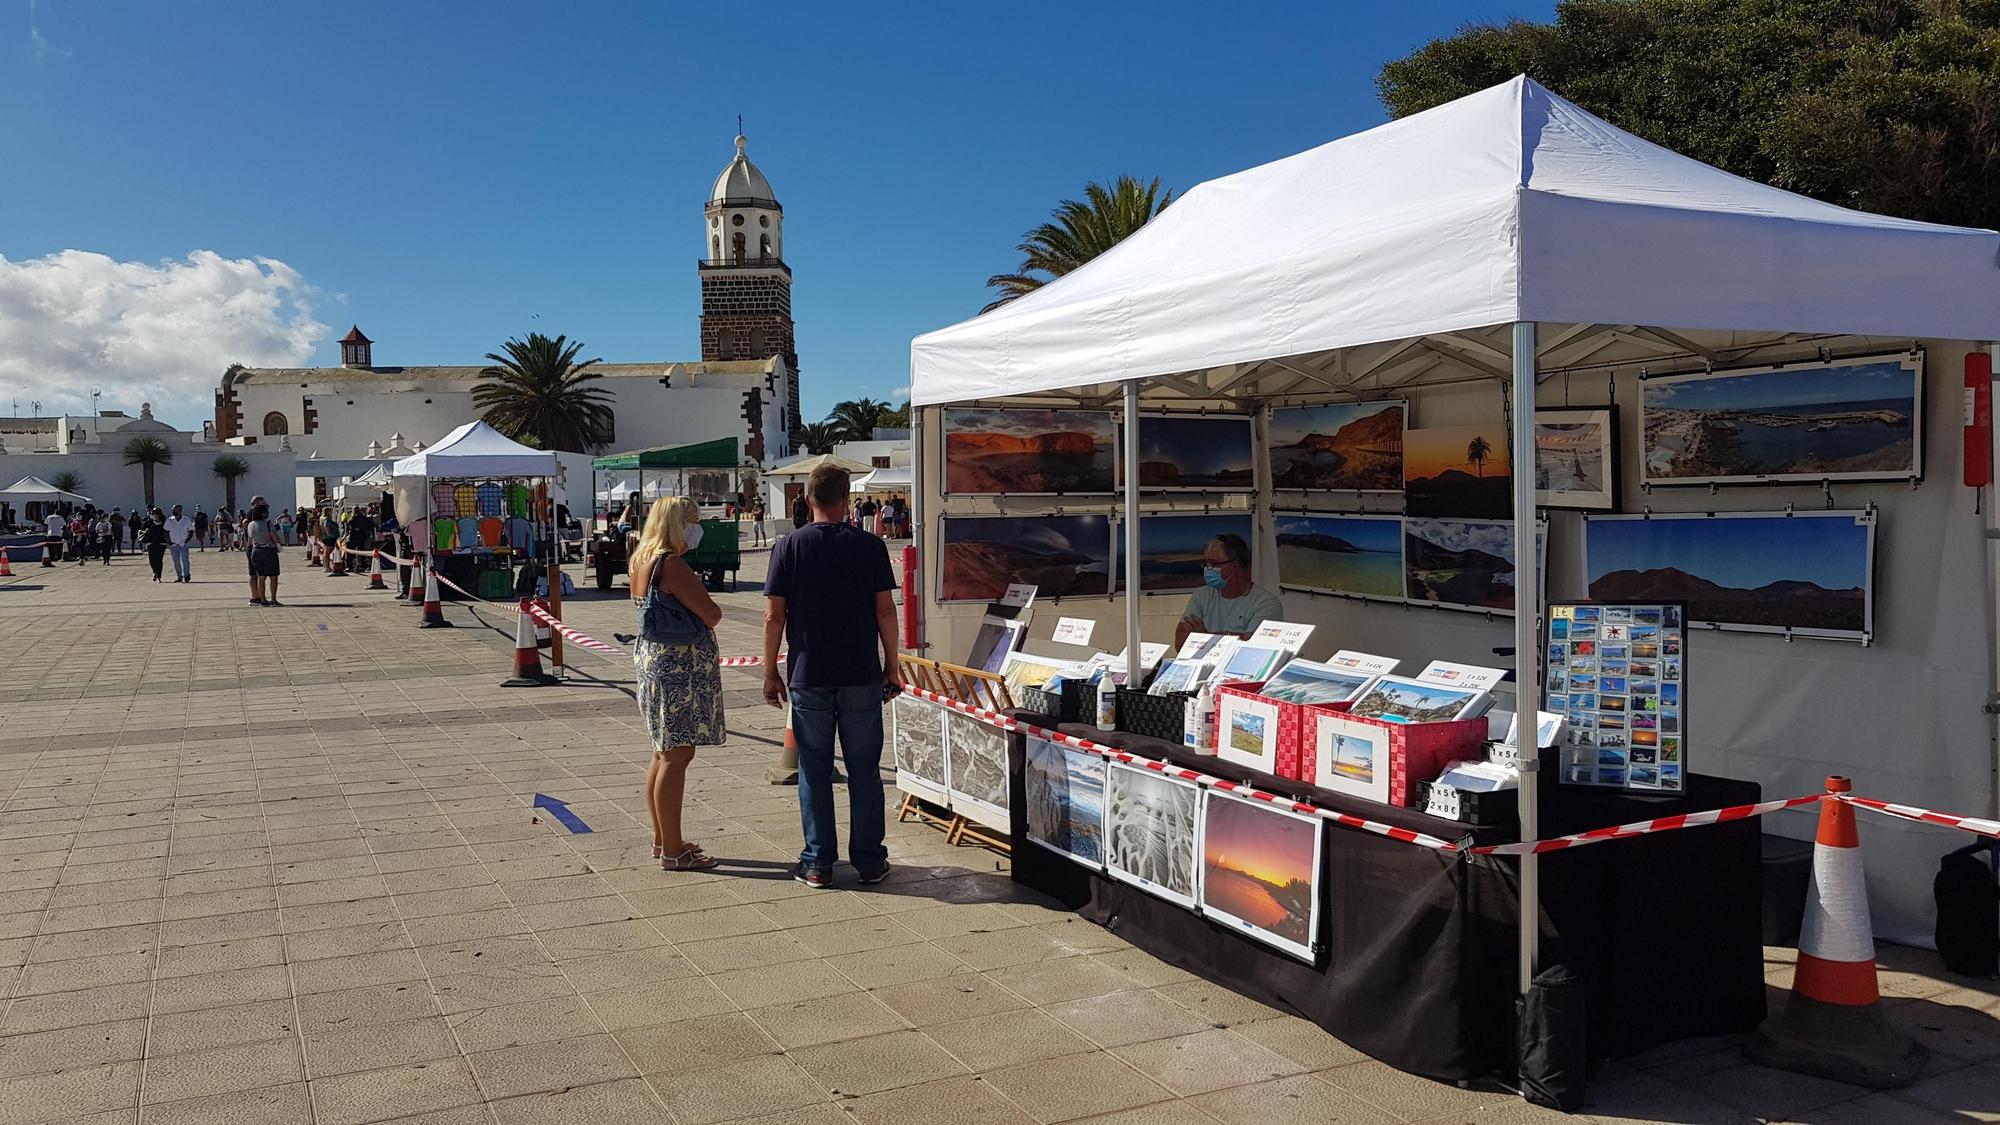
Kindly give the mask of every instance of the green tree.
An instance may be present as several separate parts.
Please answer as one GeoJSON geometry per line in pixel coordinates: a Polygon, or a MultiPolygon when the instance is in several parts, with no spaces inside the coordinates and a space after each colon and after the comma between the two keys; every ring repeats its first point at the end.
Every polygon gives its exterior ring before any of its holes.
{"type": "Polygon", "coordinates": [[[839,431],[831,421],[803,423],[797,435],[799,445],[806,453],[817,454],[830,453],[834,445],[843,439],[839,431]]]}
{"type": "Polygon", "coordinates": [[[885,424],[881,420],[893,410],[889,402],[864,397],[856,400],[838,402],[825,420],[838,436],[836,441],[871,441],[875,427],[885,424]]]}
{"type": "Polygon", "coordinates": [[[891,409],[886,409],[877,422],[877,426],[892,428],[908,428],[911,424],[911,403],[906,399],[902,404],[891,409]]]}
{"type": "Polygon", "coordinates": [[[504,354],[488,353],[486,358],[494,362],[482,370],[483,381],[473,389],[474,403],[489,424],[508,436],[541,449],[580,452],[599,450],[610,441],[613,419],[610,390],[592,384],[603,377],[587,368],[601,361],[595,358],[578,362],[576,356],[584,345],[531,332],[525,341],[510,339],[503,345],[504,354]]]}
{"type": "Polygon", "coordinates": [[[156,506],[155,487],[156,470],[160,466],[173,464],[173,450],[159,437],[139,436],[129,440],[123,449],[123,463],[127,466],[138,466],[142,471],[145,507],[149,510],[156,506]]]}
{"type": "Polygon", "coordinates": [[[225,507],[232,512],[236,511],[237,481],[251,471],[251,465],[244,457],[232,454],[216,456],[211,465],[213,475],[222,479],[225,485],[225,507]]]}
{"type": "Polygon", "coordinates": [[[1025,257],[1016,273],[992,276],[986,284],[1002,293],[981,312],[997,308],[1075,270],[1119,243],[1164,210],[1172,201],[1173,191],[1162,191],[1158,177],[1144,185],[1131,176],[1119,176],[1109,188],[1094,182],[1086,184],[1084,200],[1063,199],[1053,211],[1051,221],[1028,231],[1018,249],[1025,257]]]}
{"type": "Polygon", "coordinates": [[[2000,219],[2000,1],[1973,0],[1560,0],[1553,23],[1475,23],[1385,65],[1378,78],[1379,94],[1392,115],[1401,118],[1524,73],[1622,128],[1732,173],[1845,206],[1922,220],[1990,227],[2000,219]]]}
{"type": "Polygon", "coordinates": [[[81,474],[72,470],[65,470],[55,474],[50,482],[53,486],[66,492],[82,494],[85,488],[85,480],[81,474]]]}
{"type": "Polygon", "coordinates": [[[1489,441],[1482,436],[1476,436],[1468,443],[1467,452],[1467,458],[1469,462],[1475,465],[1476,474],[1483,479],[1483,465],[1490,455],[1492,447],[1489,441]]]}

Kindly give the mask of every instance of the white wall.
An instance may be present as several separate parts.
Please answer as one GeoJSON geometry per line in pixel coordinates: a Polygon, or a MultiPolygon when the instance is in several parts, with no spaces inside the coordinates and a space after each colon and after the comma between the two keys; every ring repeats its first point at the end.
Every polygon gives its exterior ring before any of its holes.
{"type": "MultiPolygon", "coordinates": [[[[1975,492],[1960,485],[1959,387],[1964,345],[1927,341],[1926,480],[1921,484],[1841,484],[1831,491],[1836,508],[1880,507],[1875,575],[1877,632],[1871,645],[1705,630],[1689,635],[1686,752],[1690,771],[1758,781],[1768,799],[1820,792],[1829,772],[1849,775],[1860,795],[1978,816],[1996,815],[1992,721],[1982,713],[1990,670],[1984,541],[1975,492]]],[[[1343,646],[1402,659],[1406,671],[1438,658],[1506,667],[1490,650],[1512,644],[1512,619],[1281,591],[1288,619],[1317,625],[1305,655],[1320,658],[1343,646]]],[[[1957,832],[1865,815],[1860,829],[1878,935],[1928,946],[1934,914],[1930,888],[1938,856],[1969,841],[1957,832]]],[[[1828,506],[1817,485],[1639,490],[1639,392],[1636,367],[1617,376],[1625,512],[1764,511],[1828,506]]],[[[1498,383],[1417,393],[1409,424],[1434,427],[1498,417],[1498,383]]],[[[1551,513],[1547,589],[1551,599],[1585,596],[1580,514],[1551,513]]],[[[926,634],[935,657],[961,660],[969,649],[981,606],[936,604],[936,568],[926,565],[926,634]]],[[[1029,641],[1048,637],[1059,615],[1099,620],[1096,645],[1113,651],[1122,645],[1122,597],[1038,603],[1029,641]]],[[[924,419],[925,552],[934,556],[941,499],[934,492],[941,451],[940,421],[934,408],[924,419]]],[[[1143,599],[1142,620],[1146,640],[1169,640],[1184,598],[1153,594],[1143,599]]],[[[1268,512],[1261,512],[1255,558],[1259,583],[1275,583],[1275,535],[1268,512]]],[[[1810,840],[1815,822],[1811,812],[1765,817],[1763,831],[1810,840]]],[[[1567,400],[1582,407],[1612,398],[1604,374],[1571,380],[1567,400]]],[[[1033,503],[951,500],[952,511],[1035,512],[1033,503]]],[[[1564,406],[1564,380],[1552,378],[1542,386],[1541,406],[1564,406]]],[[[1328,496],[1315,509],[1359,510],[1328,496]]],[[[1400,511],[1400,497],[1386,497],[1374,510],[1400,511]]]]}
{"type": "MultiPolygon", "coordinates": [[[[163,511],[178,501],[190,512],[198,504],[213,513],[225,504],[225,487],[210,469],[216,456],[239,455],[252,465],[251,472],[237,481],[237,504],[246,506],[252,496],[263,494],[275,508],[295,506],[294,452],[191,443],[171,435],[157,435],[168,438],[176,456],[173,464],[156,468],[156,501],[163,511]]],[[[58,472],[71,471],[84,477],[83,492],[101,507],[119,507],[128,512],[143,505],[144,493],[141,470],[122,464],[122,445],[109,442],[91,452],[0,455],[0,475],[10,482],[28,474],[51,480],[58,472]]]]}

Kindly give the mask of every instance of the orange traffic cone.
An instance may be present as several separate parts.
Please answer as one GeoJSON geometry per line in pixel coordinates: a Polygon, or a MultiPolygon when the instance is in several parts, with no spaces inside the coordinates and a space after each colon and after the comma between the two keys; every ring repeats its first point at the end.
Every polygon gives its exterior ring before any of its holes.
{"type": "Polygon", "coordinates": [[[408,571],[408,583],[403,596],[410,604],[421,604],[423,600],[424,560],[422,554],[416,554],[408,571]]]}
{"type": "Polygon", "coordinates": [[[1781,1010],[1769,1017],[1745,1049],[1752,1059],[1765,1065],[1881,1089],[1910,1086],[1927,1061],[1928,1048],[1888,1026],[1880,1006],[1874,946],[1853,806],[1837,797],[1852,791],[1849,778],[1834,775],[1827,779],[1827,797],[1822,803],[1792,993],[1781,1010]]]}
{"type": "Polygon", "coordinates": [[[337,576],[343,576],[347,575],[346,554],[346,549],[337,544],[330,548],[331,574],[337,576]]]}
{"type": "Polygon", "coordinates": [[[519,605],[513,659],[513,675],[499,686],[508,687],[546,686],[557,682],[556,678],[543,672],[535,639],[535,623],[528,610],[528,602],[524,599],[519,605]]]}
{"type": "Polygon", "coordinates": [[[452,627],[452,623],[443,616],[437,582],[435,573],[427,570],[425,576],[421,628],[452,627]]]}
{"type": "Polygon", "coordinates": [[[378,550],[371,555],[370,581],[367,588],[373,590],[388,590],[384,574],[382,553],[378,550]]]}
{"type": "Polygon", "coordinates": [[[14,577],[7,548],[0,545],[0,577],[14,577]]]}

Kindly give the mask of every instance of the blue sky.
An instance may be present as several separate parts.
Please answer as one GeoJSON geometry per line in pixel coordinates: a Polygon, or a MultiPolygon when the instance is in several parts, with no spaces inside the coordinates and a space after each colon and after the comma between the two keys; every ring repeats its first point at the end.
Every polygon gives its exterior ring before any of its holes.
{"type": "Polygon", "coordinates": [[[1590,520],[1587,525],[1587,580],[1594,582],[1611,571],[1651,569],[1670,566],[1727,587],[1753,589],[1778,580],[1810,581],[1828,589],[1849,589],[1864,586],[1867,573],[1867,528],[1856,526],[1851,517],[1702,518],[1634,520],[1590,520]]]}
{"type": "Polygon", "coordinates": [[[1645,385],[1648,406],[1681,409],[1768,409],[1811,404],[1909,399],[1914,395],[1915,373],[1894,360],[1832,369],[1816,366],[1748,375],[1654,383],[1645,385]]]}
{"type": "Polygon", "coordinates": [[[787,5],[212,2],[194,5],[0,0],[0,204],[0,307],[84,311],[1,327],[0,395],[72,403],[100,384],[107,408],[147,394],[182,425],[207,414],[206,393],[227,361],[335,363],[334,340],[354,321],[377,340],[377,363],[465,363],[530,329],[567,333],[610,361],[695,358],[701,206],[744,114],[751,150],[785,206],[807,414],[854,395],[893,396],[906,384],[909,337],[974,314],[989,298],[983,279],[1016,266],[1019,235],[1087,181],[1132,172],[1178,188],[1298,151],[1384,120],[1372,83],[1381,63],[1477,17],[1549,17],[1550,2],[1355,5],[787,5]],[[219,290],[236,296],[223,314],[204,315],[185,306],[219,290]],[[108,293],[145,306],[122,317],[91,295],[108,293]],[[23,266],[69,250],[105,256],[53,259],[46,270],[23,266]],[[168,287],[153,282],[162,262],[181,263],[168,287]]]}

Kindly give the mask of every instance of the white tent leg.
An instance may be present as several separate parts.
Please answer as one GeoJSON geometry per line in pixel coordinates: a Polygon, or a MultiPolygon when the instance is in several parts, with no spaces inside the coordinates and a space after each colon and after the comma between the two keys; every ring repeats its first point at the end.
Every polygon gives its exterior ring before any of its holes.
{"type": "MultiPolygon", "coordinates": [[[[1521,774],[1517,795],[1521,840],[1538,839],[1538,781],[1537,712],[1541,709],[1539,616],[1543,611],[1536,536],[1535,448],[1536,324],[1517,321],[1512,328],[1512,474],[1516,577],[1515,647],[1517,738],[1532,745],[1518,748],[1521,774]]],[[[1525,855],[1520,858],[1519,961],[1520,992],[1527,994],[1536,970],[1539,929],[1539,857],[1525,855]]]]}
{"type": "Polygon", "coordinates": [[[1139,545],[1140,518],[1139,449],[1139,388],[1136,380],[1123,383],[1125,516],[1123,549],[1125,568],[1125,645],[1128,682],[1136,686],[1142,662],[1140,611],[1141,599],[1139,545]]]}

